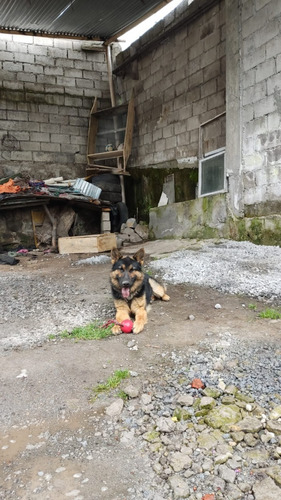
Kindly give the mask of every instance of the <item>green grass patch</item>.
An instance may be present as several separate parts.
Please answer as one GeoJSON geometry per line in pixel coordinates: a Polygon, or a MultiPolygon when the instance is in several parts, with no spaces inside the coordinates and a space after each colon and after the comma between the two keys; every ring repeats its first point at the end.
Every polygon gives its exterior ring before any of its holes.
{"type": "Polygon", "coordinates": [[[248,306],[248,308],[252,310],[256,310],[257,308],[258,307],[254,304],[250,303],[248,306]]]}
{"type": "Polygon", "coordinates": [[[112,325],[105,328],[101,328],[103,323],[97,321],[87,325],[79,327],[75,327],[71,332],[65,331],[61,332],[60,337],[65,338],[71,338],[79,340],[97,340],[106,338],[112,335],[112,330],[111,332],[112,325]]]}
{"type": "Polygon", "coordinates": [[[281,313],[278,311],[277,310],[268,308],[268,309],[265,310],[259,313],[259,317],[267,319],[280,319],[281,317],[281,313]]]}
{"type": "Polygon", "coordinates": [[[111,377],[110,377],[103,383],[98,385],[91,390],[94,394],[93,400],[94,398],[95,400],[97,396],[102,393],[105,392],[115,389],[119,386],[122,381],[130,376],[130,374],[128,370],[116,370],[111,377]]]}

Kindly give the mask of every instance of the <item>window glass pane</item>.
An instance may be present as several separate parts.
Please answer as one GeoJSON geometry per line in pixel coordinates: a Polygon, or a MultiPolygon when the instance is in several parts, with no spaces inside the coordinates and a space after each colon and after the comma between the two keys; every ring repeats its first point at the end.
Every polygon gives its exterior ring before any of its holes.
{"type": "Polygon", "coordinates": [[[224,154],[220,154],[213,157],[209,157],[201,161],[201,195],[221,191],[223,191],[225,186],[224,160],[224,154]]]}

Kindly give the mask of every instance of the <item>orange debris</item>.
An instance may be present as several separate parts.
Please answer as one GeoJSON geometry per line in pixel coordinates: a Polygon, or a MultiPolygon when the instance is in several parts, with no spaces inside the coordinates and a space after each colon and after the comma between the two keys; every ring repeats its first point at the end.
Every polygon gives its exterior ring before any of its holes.
{"type": "Polygon", "coordinates": [[[191,385],[192,388],[200,389],[205,387],[204,383],[198,378],[196,378],[192,380],[191,385]]]}
{"type": "Polygon", "coordinates": [[[2,185],[0,185],[0,193],[15,193],[21,190],[20,186],[15,185],[13,180],[11,178],[9,181],[2,185]]]}

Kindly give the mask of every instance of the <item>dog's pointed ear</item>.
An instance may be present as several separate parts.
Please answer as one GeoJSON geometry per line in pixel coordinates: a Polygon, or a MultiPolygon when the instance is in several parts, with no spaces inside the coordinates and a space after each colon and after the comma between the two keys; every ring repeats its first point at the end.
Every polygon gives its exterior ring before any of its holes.
{"type": "Polygon", "coordinates": [[[118,249],[116,247],[112,248],[111,253],[111,260],[112,264],[113,264],[119,260],[119,259],[123,257],[122,256],[118,249]]]}
{"type": "Polygon", "coordinates": [[[141,248],[135,255],[134,253],[133,259],[134,259],[142,265],[143,265],[144,261],[144,257],[145,253],[144,248],[141,248]]]}

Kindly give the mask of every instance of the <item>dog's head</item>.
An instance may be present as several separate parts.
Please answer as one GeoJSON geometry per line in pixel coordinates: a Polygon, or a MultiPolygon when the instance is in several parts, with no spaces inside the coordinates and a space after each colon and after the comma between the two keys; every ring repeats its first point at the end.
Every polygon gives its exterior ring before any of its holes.
{"type": "Polygon", "coordinates": [[[128,256],[122,256],[122,255],[117,248],[113,248],[111,252],[112,270],[111,274],[111,278],[112,284],[115,289],[120,291],[121,294],[124,299],[128,299],[134,295],[139,288],[143,281],[144,277],[142,270],[142,266],[144,261],[144,250],[143,248],[139,250],[132,257],[128,256]]]}

